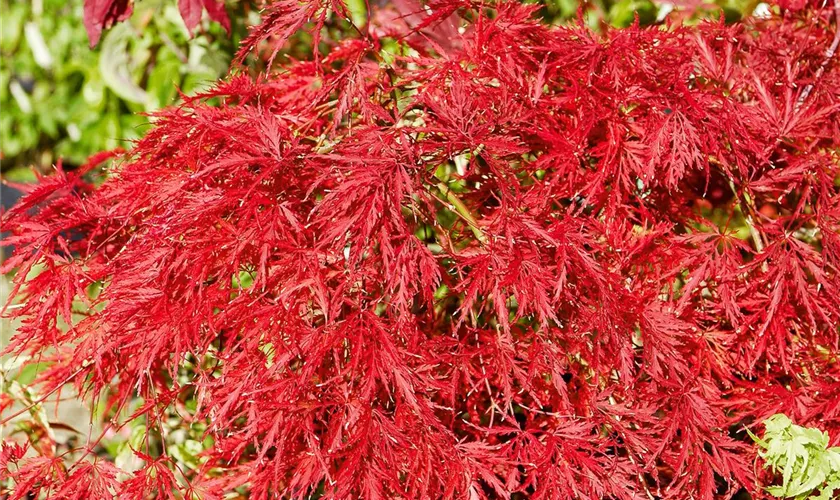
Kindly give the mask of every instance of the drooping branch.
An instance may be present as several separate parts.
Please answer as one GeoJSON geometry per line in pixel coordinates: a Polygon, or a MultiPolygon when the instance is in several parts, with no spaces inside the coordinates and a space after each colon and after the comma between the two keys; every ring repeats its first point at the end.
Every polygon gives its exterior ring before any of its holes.
{"type": "Polygon", "coordinates": [[[835,23],[835,33],[832,42],[826,51],[825,56],[820,66],[816,71],[813,82],[808,84],[804,89],[797,102],[797,110],[807,100],[815,85],[821,78],[827,66],[837,51],[840,46],[840,0],[834,0],[834,6],[833,11],[835,23]]]}

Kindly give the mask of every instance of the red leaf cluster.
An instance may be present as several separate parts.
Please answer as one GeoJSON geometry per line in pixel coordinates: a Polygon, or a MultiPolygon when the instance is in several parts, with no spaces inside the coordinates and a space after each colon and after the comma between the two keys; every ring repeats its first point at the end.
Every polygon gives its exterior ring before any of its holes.
{"type": "MultiPolygon", "coordinates": [[[[826,56],[837,24],[830,9],[805,10],[746,24],[632,28],[597,34],[582,26],[548,27],[535,22],[531,6],[434,0],[416,30],[459,16],[458,38],[443,46],[431,36],[403,36],[399,51],[387,52],[381,30],[344,42],[316,61],[294,61],[255,81],[241,75],[156,116],[154,126],[100,185],[90,180],[90,168],[47,178],[2,219],[16,252],[3,269],[18,268],[13,315],[23,322],[8,351],[46,357],[54,363],[41,379],[47,391],[69,383],[119,409],[138,396],[149,425],[188,398],[198,403],[190,418],[207,422],[213,442],[199,470],[176,470],[166,455],[137,454],[146,466],[121,483],[101,462],[60,472],[44,457],[10,472],[18,484],[60,489],[82,474],[132,499],[180,490],[217,498],[234,489],[255,497],[380,498],[710,499],[731,497],[742,488],[761,495],[752,472],[756,453],[741,429],[780,410],[801,422],[840,432],[840,366],[837,361],[840,306],[840,171],[840,65],[826,56]]],[[[337,3],[277,1],[246,46],[284,39],[337,3]]]]}

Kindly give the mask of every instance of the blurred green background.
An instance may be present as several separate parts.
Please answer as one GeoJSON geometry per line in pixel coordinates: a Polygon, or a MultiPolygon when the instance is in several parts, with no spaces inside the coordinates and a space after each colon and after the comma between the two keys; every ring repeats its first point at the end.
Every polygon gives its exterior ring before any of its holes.
{"type": "Polygon", "coordinates": [[[249,22],[258,22],[258,13],[234,4],[228,6],[233,27],[229,36],[219,24],[204,19],[195,37],[190,38],[174,0],[144,0],[137,3],[131,19],[106,31],[96,49],[90,49],[82,18],[83,0],[44,0],[22,1],[0,0],[2,25],[0,29],[0,146],[4,179],[20,181],[31,177],[30,165],[45,171],[60,157],[70,166],[82,164],[88,156],[99,151],[125,145],[142,134],[149,119],[141,114],[177,101],[178,89],[190,93],[206,87],[226,73],[233,53],[249,22]]]}

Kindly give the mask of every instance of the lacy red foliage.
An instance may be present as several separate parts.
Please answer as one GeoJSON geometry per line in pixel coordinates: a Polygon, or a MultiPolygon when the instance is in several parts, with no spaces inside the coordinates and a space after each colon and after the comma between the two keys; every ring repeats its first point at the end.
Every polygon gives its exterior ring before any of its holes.
{"type": "MultiPolygon", "coordinates": [[[[2,219],[16,251],[3,270],[17,268],[14,316],[23,322],[8,351],[53,361],[41,380],[45,392],[68,383],[118,409],[139,396],[151,429],[163,413],[191,397],[198,403],[190,418],[207,421],[213,442],[199,470],[175,470],[165,455],[137,454],[146,466],[121,483],[109,464],[84,462],[66,472],[47,457],[21,463],[11,474],[26,490],[79,491],[86,475],[85,499],[115,487],[127,499],[180,488],[213,498],[237,488],[255,498],[321,493],[329,498],[539,498],[554,499],[729,498],[742,488],[760,495],[754,474],[755,451],[742,429],[777,411],[840,435],[838,340],[840,240],[838,149],[840,142],[840,65],[827,54],[837,23],[831,9],[804,10],[746,24],[616,30],[600,35],[580,26],[548,27],[535,22],[531,6],[444,0],[429,3],[430,18],[413,20],[413,30],[435,29],[457,12],[463,29],[444,45],[431,36],[404,36],[397,54],[382,49],[381,26],[340,45],[319,61],[293,61],[256,82],[242,75],[157,116],[150,131],[98,186],[91,182],[91,167],[47,178],[2,219]]],[[[339,2],[278,0],[245,45],[245,51],[320,22],[323,12],[339,2]]]]}

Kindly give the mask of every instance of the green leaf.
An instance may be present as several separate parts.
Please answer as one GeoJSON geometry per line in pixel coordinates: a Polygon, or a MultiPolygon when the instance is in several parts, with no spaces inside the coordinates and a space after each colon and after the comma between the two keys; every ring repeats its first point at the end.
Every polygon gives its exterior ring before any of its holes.
{"type": "Polygon", "coordinates": [[[146,104],[149,100],[148,94],[136,84],[131,75],[130,68],[131,58],[129,54],[129,41],[134,36],[128,23],[122,23],[109,30],[102,43],[99,67],[105,85],[112,91],[126,101],[142,104],[146,104]]]}
{"type": "Polygon", "coordinates": [[[148,102],[149,110],[153,110],[171,104],[177,96],[177,88],[180,83],[181,76],[180,73],[181,62],[174,58],[169,58],[159,62],[150,73],[148,79],[147,88],[150,98],[148,102]]]}
{"type": "Polygon", "coordinates": [[[11,52],[18,44],[21,38],[26,12],[24,5],[19,4],[10,6],[4,2],[3,14],[0,18],[0,48],[4,52],[11,52]]]}
{"type": "Polygon", "coordinates": [[[786,415],[776,414],[764,421],[765,431],[763,439],[746,430],[760,448],[759,455],[765,462],[765,467],[775,473],[782,472],[782,485],[769,485],[766,489],[774,497],[804,499],[808,498],[825,499],[833,498],[833,490],[840,488],[840,454],[836,448],[828,449],[829,438],[828,434],[815,428],[807,428],[796,425],[786,415]]]}

